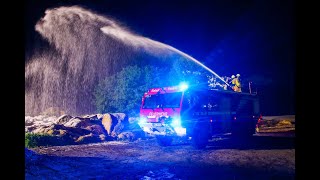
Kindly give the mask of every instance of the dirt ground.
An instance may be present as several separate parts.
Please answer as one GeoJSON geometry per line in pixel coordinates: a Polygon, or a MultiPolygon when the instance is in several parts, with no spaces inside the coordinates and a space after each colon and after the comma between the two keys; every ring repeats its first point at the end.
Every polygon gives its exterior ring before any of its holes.
{"type": "Polygon", "coordinates": [[[289,132],[281,134],[257,134],[250,139],[244,142],[231,140],[229,137],[217,138],[211,139],[206,149],[202,150],[195,149],[187,142],[183,142],[176,140],[172,146],[166,147],[159,146],[154,138],[132,142],[125,142],[117,141],[91,144],[32,148],[32,150],[40,154],[38,160],[26,162],[25,175],[26,179],[136,179],[226,179],[230,180],[239,179],[295,179],[295,157],[294,132],[289,132]]]}

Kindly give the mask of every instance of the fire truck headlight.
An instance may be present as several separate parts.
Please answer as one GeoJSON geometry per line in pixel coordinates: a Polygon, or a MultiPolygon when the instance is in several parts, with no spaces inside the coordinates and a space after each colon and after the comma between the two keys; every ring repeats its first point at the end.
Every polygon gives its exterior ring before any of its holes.
{"type": "Polygon", "coordinates": [[[140,117],[138,124],[143,124],[147,122],[147,118],[143,117],[140,117]]]}
{"type": "Polygon", "coordinates": [[[186,91],[184,90],[188,89],[188,84],[187,84],[183,82],[181,83],[180,83],[179,87],[181,91],[186,91]]]}
{"type": "Polygon", "coordinates": [[[174,118],[171,123],[171,126],[174,127],[181,127],[181,122],[180,118],[174,118]]]}
{"type": "Polygon", "coordinates": [[[175,127],[174,129],[178,136],[185,136],[186,134],[186,128],[179,127],[175,127]]]}

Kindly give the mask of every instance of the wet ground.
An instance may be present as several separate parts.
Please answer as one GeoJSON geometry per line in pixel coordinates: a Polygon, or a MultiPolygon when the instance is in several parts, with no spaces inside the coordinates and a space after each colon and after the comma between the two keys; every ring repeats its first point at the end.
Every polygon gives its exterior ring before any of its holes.
{"type": "Polygon", "coordinates": [[[243,141],[234,141],[227,136],[222,138],[215,138],[210,141],[206,149],[202,150],[195,149],[189,144],[185,142],[176,141],[172,146],[166,147],[159,146],[154,138],[132,142],[110,142],[80,145],[62,146],[33,148],[36,152],[42,154],[37,161],[29,163],[26,167],[26,179],[131,179],[233,179],[295,179],[295,155],[294,136],[291,131],[282,135],[277,133],[269,134],[258,134],[254,136],[249,140],[243,141]]]}

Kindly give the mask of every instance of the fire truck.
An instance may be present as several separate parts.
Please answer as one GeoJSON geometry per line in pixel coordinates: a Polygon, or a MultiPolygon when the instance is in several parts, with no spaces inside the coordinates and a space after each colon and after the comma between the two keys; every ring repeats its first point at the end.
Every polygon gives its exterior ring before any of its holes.
{"type": "Polygon", "coordinates": [[[183,137],[190,140],[192,145],[196,148],[200,149],[206,147],[209,139],[216,135],[231,134],[231,137],[244,138],[252,136],[255,132],[256,124],[261,117],[259,107],[259,100],[257,94],[246,93],[242,92],[241,93],[227,90],[220,90],[195,87],[191,87],[183,83],[178,86],[152,88],[145,92],[142,98],[142,102],[140,110],[140,115],[139,124],[143,129],[147,133],[155,135],[160,145],[165,146],[170,145],[175,137],[183,137]]]}

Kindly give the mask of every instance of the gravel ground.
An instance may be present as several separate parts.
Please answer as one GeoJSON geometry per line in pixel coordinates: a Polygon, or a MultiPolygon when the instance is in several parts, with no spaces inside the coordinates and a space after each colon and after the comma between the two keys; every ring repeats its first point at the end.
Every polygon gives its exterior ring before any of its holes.
{"type": "Polygon", "coordinates": [[[38,154],[36,160],[26,160],[25,175],[26,179],[233,179],[295,179],[295,158],[294,135],[288,135],[289,132],[283,135],[267,134],[260,135],[258,134],[245,142],[238,141],[234,141],[227,137],[211,139],[206,149],[202,150],[195,149],[186,142],[175,141],[173,145],[168,147],[163,147],[159,146],[154,138],[132,142],[121,142],[117,141],[91,144],[63,146],[41,147],[30,149],[38,154]]]}

